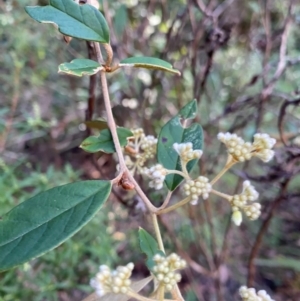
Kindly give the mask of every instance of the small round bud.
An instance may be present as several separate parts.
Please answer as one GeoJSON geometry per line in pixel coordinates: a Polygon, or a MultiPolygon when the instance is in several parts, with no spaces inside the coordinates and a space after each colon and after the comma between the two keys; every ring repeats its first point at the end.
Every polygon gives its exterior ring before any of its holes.
{"type": "Polygon", "coordinates": [[[242,213],[239,211],[234,211],[232,215],[232,221],[238,226],[240,226],[242,222],[242,213]]]}

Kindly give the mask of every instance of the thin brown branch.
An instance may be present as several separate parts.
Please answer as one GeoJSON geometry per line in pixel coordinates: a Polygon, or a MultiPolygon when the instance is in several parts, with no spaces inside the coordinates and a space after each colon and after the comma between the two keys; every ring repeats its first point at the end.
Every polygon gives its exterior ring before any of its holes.
{"type": "Polygon", "coordinates": [[[285,100],[283,104],[282,104],[279,112],[278,123],[278,127],[280,136],[282,143],[286,146],[288,146],[287,143],[286,139],[284,138],[283,127],[284,115],[285,117],[287,107],[291,105],[296,106],[300,104],[300,99],[297,99],[293,100],[285,100]]]}
{"type": "Polygon", "coordinates": [[[293,1],[291,1],[289,7],[287,16],[285,20],[283,31],[281,37],[280,49],[279,54],[279,59],[276,70],[273,76],[265,88],[263,89],[262,94],[262,98],[263,100],[267,98],[272,92],[276,83],[283,73],[286,67],[287,42],[291,25],[291,15],[293,3],[293,1]]]}
{"type": "MultiPolygon", "coordinates": [[[[86,111],[86,121],[91,120],[93,116],[95,103],[95,98],[97,82],[97,74],[95,74],[89,77],[89,88],[88,103],[88,107],[86,111]]],[[[89,59],[94,60],[95,58],[95,51],[92,43],[88,41],[86,42],[88,50],[88,55],[89,59]]]]}

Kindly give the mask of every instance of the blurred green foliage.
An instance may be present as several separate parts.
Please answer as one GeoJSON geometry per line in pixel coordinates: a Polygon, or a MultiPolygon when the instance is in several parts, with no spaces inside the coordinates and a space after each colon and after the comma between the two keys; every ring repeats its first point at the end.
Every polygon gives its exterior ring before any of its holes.
{"type": "MultiPolygon", "coordinates": [[[[99,224],[103,227],[111,227],[112,222],[107,213],[108,207],[97,214],[95,218],[77,234],[55,250],[18,268],[5,272],[0,275],[0,300],[6,301],[13,300],[59,300],[59,291],[72,292],[76,288],[87,292],[92,291],[88,285],[89,279],[97,270],[97,263],[103,262],[107,262],[111,265],[115,264],[118,257],[114,250],[115,240],[108,235],[106,230],[99,232],[99,224]]],[[[64,166],[61,170],[55,170],[54,166],[49,166],[45,172],[38,171],[32,168],[30,163],[21,162],[17,165],[13,166],[8,166],[1,160],[0,165],[1,172],[0,175],[0,188],[3,193],[0,200],[0,215],[5,213],[14,206],[40,192],[55,186],[61,185],[75,181],[79,179],[80,173],[76,171],[68,164],[64,166]]]]}

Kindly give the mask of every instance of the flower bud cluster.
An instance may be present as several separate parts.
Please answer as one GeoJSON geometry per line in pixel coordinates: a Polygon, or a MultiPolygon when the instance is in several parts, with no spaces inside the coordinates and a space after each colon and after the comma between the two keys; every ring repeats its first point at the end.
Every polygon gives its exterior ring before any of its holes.
{"type": "Polygon", "coordinates": [[[243,190],[241,194],[232,196],[231,200],[230,201],[232,207],[233,213],[232,220],[239,226],[242,221],[242,216],[240,212],[240,209],[242,209],[246,215],[250,220],[255,220],[260,216],[261,212],[261,205],[258,203],[253,203],[249,204],[249,202],[252,202],[257,200],[259,196],[259,194],[251,184],[250,181],[244,181],[243,186],[243,190]]]}
{"type": "Polygon", "coordinates": [[[239,293],[243,301],[276,301],[270,297],[265,290],[261,290],[256,293],[256,290],[253,288],[247,288],[246,286],[243,286],[239,289],[239,293]]]}
{"type": "Polygon", "coordinates": [[[195,205],[198,201],[199,196],[202,196],[203,199],[207,199],[212,188],[207,177],[200,176],[194,180],[190,180],[185,183],[183,187],[184,193],[187,196],[191,196],[192,199],[191,204],[195,205]]]}
{"type": "Polygon", "coordinates": [[[218,133],[218,139],[225,144],[229,153],[235,160],[239,162],[243,162],[247,160],[250,160],[252,156],[256,156],[265,162],[270,161],[274,155],[274,151],[270,149],[276,144],[276,140],[272,138],[267,134],[262,134],[258,133],[254,135],[254,142],[252,143],[246,142],[240,137],[235,134],[233,134],[227,132],[227,133],[218,133]]]}
{"type": "Polygon", "coordinates": [[[144,131],[142,128],[138,128],[136,129],[132,129],[131,132],[132,132],[135,139],[137,140],[143,138],[145,136],[144,131]]]}
{"type": "Polygon", "coordinates": [[[166,291],[171,291],[174,287],[181,279],[181,275],[175,271],[186,267],[186,261],[180,258],[177,254],[173,253],[167,257],[162,256],[158,254],[155,255],[153,259],[156,264],[155,265],[152,270],[155,276],[159,283],[165,286],[166,291]]]}
{"type": "Polygon", "coordinates": [[[229,153],[236,161],[243,162],[247,160],[251,159],[251,153],[252,147],[251,143],[247,142],[246,142],[240,137],[235,134],[233,134],[226,132],[228,133],[219,133],[217,137],[219,140],[225,144],[229,153]]]}
{"type": "Polygon", "coordinates": [[[254,139],[253,146],[254,155],[258,157],[263,161],[266,162],[270,161],[273,157],[274,155],[274,151],[270,149],[272,149],[276,142],[275,138],[271,138],[268,134],[262,134],[258,133],[254,135],[254,139]]]}
{"type": "Polygon", "coordinates": [[[125,148],[125,152],[130,155],[130,160],[126,159],[128,161],[129,165],[126,164],[130,171],[133,173],[136,171],[142,172],[142,168],[144,167],[146,161],[155,157],[157,145],[157,139],[151,135],[145,136],[144,130],[141,128],[130,130],[133,134],[133,138],[130,138],[126,147],[125,148]]]}
{"type": "Polygon", "coordinates": [[[174,142],[173,147],[180,157],[182,162],[188,162],[194,159],[199,159],[202,155],[202,150],[193,150],[193,144],[189,142],[187,143],[175,143],[174,142]]]}
{"type": "Polygon", "coordinates": [[[140,146],[144,153],[143,154],[145,158],[146,159],[150,159],[155,157],[157,144],[158,139],[151,135],[149,135],[141,138],[141,142],[140,146]]]}
{"type": "Polygon", "coordinates": [[[91,279],[90,284],[96,291],[97,295],[101,297],[102,296],[108,293],[114,293],[118,294],[119,293],[126,294],[130,287],[131,281],[130,279],[132,271],[134,267],[134,263],[129,263],[125,266],[119,266],[115,271],[111,271],[109,267],[105,265],[99,266],[99,273],[97,273],[95,278],[91,279]]]}
{"type": "Polygon", "coordinates": [[[149,187],[154,188],[157,190],[161,189],[163,187],[163,183],[167,174],[167,171],[162,165],[158,164],[148,169],[149,168],[144,168],[143,171],[144,174],[148,176],[152,179],[149,184],[149,187]]]}

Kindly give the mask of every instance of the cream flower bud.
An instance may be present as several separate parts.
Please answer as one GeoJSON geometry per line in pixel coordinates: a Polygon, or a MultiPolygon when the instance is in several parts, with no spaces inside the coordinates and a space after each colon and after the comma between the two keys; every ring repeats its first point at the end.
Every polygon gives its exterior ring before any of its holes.
{"type": "Polygon", "coordinates": [[[274,301],[264,290],[260,290],[257,294],[256,291],[254,288],[247,288],[246,286],[242,286],[239,290],[239,293],[243,301],[274,301]]]}
{"type": "Polygon", "coordinates": [[[232,216],[232,220],[235,224],[236,226],[240,226],[242,222],[242,213],[238,210],[234,211],[233,210],[232,216]]]}
{"type": "Polygon", "coordinates": [[[258,133],[254,135],[254,142],[252,143],[246,142],[240,137],[235,134],[227,133],[219,133],[217,137],[222,142],[226,145],[228,151],[236,161],[243,162],[243,161],[251,159],[252,156],[256,156],[265,162],[270,161],[274,155],[274,151],[270,149],[275,145],[276,141],[273,137],[272,139],[268,134],[262,134],[258,133]]]}
{"type": "Polygon", "coordinates": [[[250,181],[244,181],[243,186],[243,190],[241,194],[232,196],[232,197],[230,201],[232,208],[233,213],[232,216],[232,220],[238,227],[242,221],[242,218],[240,209],[244,211],[245,215],[251,220],[255,220],[260,216],[261,212],[261,205],[258,203],[252,203],[252,202],[257,200],[259,196],[258,192],[255,190],[254,186],[251,185],[250,181]]]}
{"type": "Polygon", "coordinates": [[[136,129],[132,129],[131,132],[132,132],[135,139],[140,139],[138,138],[144,137],[144,130],[142,128],[138,128],[136,129]]]}
{"type": "Polygon", "coordinates": [[[112,271],[107,266],[103,265],[99,267],[99,273],[97,273],[95,278],[91,279],[90,284],[95,290],[97,295],[101,297],[102,296],[108,293],[123,293],[123,294],[127,293],[131,283],[130,279],[132,271],[134,267],[133,263],[130,263],[125,266],[119,266],[116,270],[112,271]]]}
{"type": "Polygon", "coordinates": [[[202,150],[193,150],[193,144],[189,142],[187,143],[175,143],[174,142],[173,147],[180,157],[183,162],[188,162],[194,159],[199,159],[202,155],[202,150]]]}
{"type": "Polygon", "coordinates": [[[171,291],[176,283],[180,282],[181,278],[180,274],[176,272],[176,270],[185,268],[186,266],[186,262],[180,258],[177,254],[173,253],[167,257],[161,256],[160,254],[156,254],[153,259],[157,264],[153,267],[152,271],[154,274],[158,282],[165,287],[166,291],[171,291]]]}
{"type": "Polygon", "coordinates": [[[184,193],[187,196],[191,196],[191,203],[192,205],[196,205],[198,201],[199,196],[202,196],[203,199],[207,199],[212,188],[207,177],[200,176],[194,180],[190,180],[186,182],[183,187],[184,193]]]}
{"type": "Polygon", "coordinates": [[[274,146],[276,142],[277,141],[273,138],[272,138],[267,134],[258,133],[254,135],[253,150],[253,155],[259,157],[262,161],[266,162],[270,161],[273,157],[274,156],[274,152],[275,151],[271,150],[274,146]]]}
{"type": "Polygon", "coordinates": [[[245,198],[249,201],[254,201],[258,199],[259,195],[259,194],[255,189],[255,187],[251,185],[250,180],[249,182],[248,180],[243,182],[243,190],[241,196],[245,196],[245,198]]]}
{"type": "Polygon", "coordinates": [[[252,155],[251,154],[251,150],[252,148],[251,143],[246,142],[240,137],[235,134],[233,134],[226,132],[228,133],[219,133],[217,137],[219,140],[225,144],[229,153],[236,161],[243,162],[250,159],[252,155]]]}
{"type": "Polygon", "coordinates": [[[144,152],[144,156],[146,159],[150,159],[154,157],[156,153],[157,141],[158,141],[154,136],[150,135],[146,136],[141,139],[141,144],[140,146],[141,148],[144,152]]]}
{"type": "Polygon", "coordinates": [[[143,172],[152,179],[149,183],[149,187],[154,188],[157,190],[161,189],[163,187],[163,183],[167,174],[167,171],[162,165],[158,164],[149,169],[145,168],[143,172]]]}

